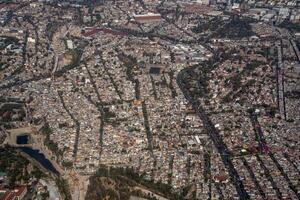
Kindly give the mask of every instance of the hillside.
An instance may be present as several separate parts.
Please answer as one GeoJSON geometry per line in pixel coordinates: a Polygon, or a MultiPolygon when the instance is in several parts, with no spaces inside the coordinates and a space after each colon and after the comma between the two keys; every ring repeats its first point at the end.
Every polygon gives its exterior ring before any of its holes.
{"type": "Polygon", "coordinates": [[[131,169],[127,168],[109,168],[102,166],[96,173],[96,174],[90,177],[90,182],[86,196],[86,200],[94,200],[111,199],[109,200],[118,199],[123,199],[121,200],[140,198],[144,198],[153,200],[158,199],[162,200],[169,199],[175,200],[183,199],[183,197],[179,195],[174,193],[169,185],[160,182],[154,183],[153,181],[149,181],[144,178],[144,176],[140,176],[131,169]]]}

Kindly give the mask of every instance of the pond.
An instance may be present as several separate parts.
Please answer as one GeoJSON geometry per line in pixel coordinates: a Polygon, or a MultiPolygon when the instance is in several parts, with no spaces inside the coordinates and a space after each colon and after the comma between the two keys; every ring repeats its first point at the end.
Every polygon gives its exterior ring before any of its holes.
{"type": "Polygon", "coordinates": [[[19,144],[28,144],[29,136],[27,135],[23,135],[21,136],[17,136],[16,143],[19,144]]]}
{"type": "Polygon", "coordinates": [[[20,147],[20,149],[31,157],[33,158],[40,163],[43,167],[57,175],[59,175],[59,173],[52,164],[44,155],[45,154],[40,153],[38,150],[34,150],[28,147],[20,147]]]}

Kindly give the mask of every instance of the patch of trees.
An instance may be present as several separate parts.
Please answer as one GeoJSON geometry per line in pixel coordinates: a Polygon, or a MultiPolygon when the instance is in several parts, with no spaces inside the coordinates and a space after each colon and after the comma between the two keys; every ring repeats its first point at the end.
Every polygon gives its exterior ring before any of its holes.
{"type": "Polygon", "coordinates": [[[62,24],[51,22],[47,24],[46,27],[46,34],[49,40],[52,41],[54,33],[58,30],[59,26],[62,25],[62,24]]]}
{"type": "Polygon", "coordinates": [[[63,155],[63,151],[62,150],[58,148],[57,144],[50,139],[50,135],[52,134],[52,130],[48,123],[46,123],[42,129],[42,131],[46,136],[44,141],[44,145],[47,146],[50,151],[51,151],[58,157],[63,155]]]}
{"type": "Polygon", "coordinates": [[[279,26],[279,27],[284,28],[285,28],[294,32],[298,32],[300,31],[300,27],[299,23],[292,23],[291,21],[287,20],[283,21],[279,26]]]}
{"type": "Polygon", "coordinates": [[[131,195],[153,199],[156,197],[150,195],[150,196],[144,193],[139,192],[132,188],[136,186],[144,187],[153,192],[166,197],[173,200],[180,199],[184,198],[180,195],[176,194],[172,191],[172,187],[170,185],[162,183],[161,181],[155,182],[151,180],[146,179],[144,174],[141,175],[135,172],[132,168],[112,167],[108,168],[107,166],[101,166],[98,170],[95,175],[91,176],[90,181],[89,187],[87,193],[86,199],[92,200],[95,199],[102,199],[106,196],[103,194],[109,195],[111,200],[111,197],[117,196],[122,199],[129,199],[131,195]],[[114,187],[107,187],[108,183],[114,187]]]}
{"type": "Polygon", "coordinates": [[[70,192],[68,183],[66,182],[67,181],[61,178],[57,178],[55,181],[61,195],[62,194],[64,196],[64,200],[72,200],[71,194],[70,192]]]}
{"type": "Polygon", "coordinates": [[[0,39],[1,42],[3,42],[0,46],[0,50],[2,50],[7,46],[10,44],[14,44],[15,45],[19,44],[19,39],[15,37],[9,36],[1,36],[0,39]]]}
{"type": "Polygon", "coordinates": [[[218,17],[214,18],[209,21],[199,21],[198,25],[196,27],[192,28],[192,32],[196,33],[200,33],[205,32],[209,30],[212,31],[216,31],[217,27],[219,27],[221,23],[224,23],[224,21],[221,21],[220,18],[216,18],[218,17]]]}
{"type": "Polygon", "coordinates": [[[6,148],[0,148],[0,171],[6,173],[8,178],[8,187],[11,188],[15,187],[17,185],[22,181],[28,182],[31,177],[34,177],[38,179],[45,175],[38,169],[38,168],[34,166],[32,172],[30,173],[26,170],[28,165],[31,163],[16,150],[12,148],[8,147],[4,147],[6,148]]]}
{"type": "MultiPolygon", "coordinates": [[[[243,19],[239,17],[235,17],[231,20],[221,28],[219,30],[212,34],[212,37],[219,38],[240,39],[238,38],[249,37],[254,36],[255,34],[252,30],[250,24],[251,21],[247,20],[249,19],[243,19]]],[[[220,25],[221,24],[217,25],[220,26],[220,25]]]]}

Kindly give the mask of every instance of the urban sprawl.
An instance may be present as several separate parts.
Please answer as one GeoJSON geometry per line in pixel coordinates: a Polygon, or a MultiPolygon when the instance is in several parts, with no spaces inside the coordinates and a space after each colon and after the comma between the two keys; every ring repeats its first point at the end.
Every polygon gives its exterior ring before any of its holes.
{"type": "Polygon", "coordinates": [[[300,199],[299,163],[300,159],[299,139],[300,117],[300,0],[273,0],[210,0],[184,1],[158,0],[98,1],[13,0],[0,2],[0,54],[0,101],[0,143],[11,144],[12,130],[27,127],[35,127],[36,133],[32,135],[33,146],[48,155],[70,186],[73,199],[78,199],[85,195],[89,177],[101,166],[132,168],[147,179],[171,185],[173,190],[177,192],[190,185],[196,195],[186,195],[186,199],[300,199]],[[15,107],[7,110],[8,105],[15,107]]]}

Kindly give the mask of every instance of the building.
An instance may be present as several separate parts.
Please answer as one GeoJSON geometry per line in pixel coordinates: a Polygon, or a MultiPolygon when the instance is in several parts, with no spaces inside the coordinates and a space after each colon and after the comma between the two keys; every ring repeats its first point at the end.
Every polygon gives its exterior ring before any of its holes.
{"type": "Polygon", "coordinates": [[[160,22],[161,20],[162,19],[160,14],[148,13],[149,14],[141,15],[134,15],[134,20],[141,23],[154,22],[160,22]]]}
{"type": "Polygon", "coordinates": [[[5,191],[7,192],[3,194],[5,195],[0,196],[0,200],[22,200],[25,196],[27,192],[27,187],[25,186],[21,186],[17,187],[13,190],[5,191]]]}
{"type": "Polygon", "coordinates": [[[73,49],[74,47],[72,40],[67,40],[67,45],[68,49],[73,49]]]}
{"type": "Polygon", "coordinates": [[[206,5],[209,5],[210,4],[210,0],[197,0],[197,4],[198,3],[206,5]]]}

